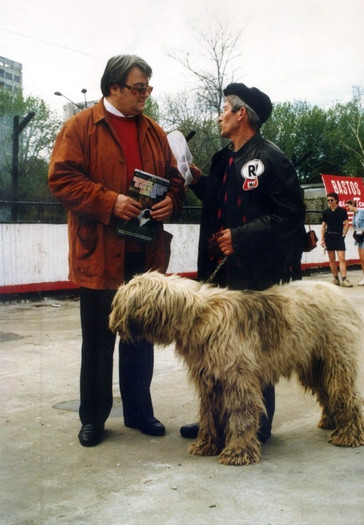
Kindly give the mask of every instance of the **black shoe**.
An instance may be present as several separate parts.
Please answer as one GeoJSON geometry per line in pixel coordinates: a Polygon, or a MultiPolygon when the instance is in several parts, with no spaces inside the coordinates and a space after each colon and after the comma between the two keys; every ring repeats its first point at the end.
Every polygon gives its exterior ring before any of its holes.
{"type": "Polygon", "coordinates": [[[189,438],[193,439],[197,437],[199,429],[199,424],[197,423],[193,423],[191,424],[187,424],[180,427],[180,432],[181,436],[185,438],[189,438]]]}
{"type": "Polygon", "coordinates": [[[90,447],[98,445],[102,440],[102,435],[104,427],[97,426],[92,424],[83,424],[78,435],[79,440],[82,446],[86,447],[90,447]]]}
{"type": "Polygon", "coordinates": [[[163,436],[165,433],[165,428],[163,424],[154,417],[149,417],[139,422],[135,422],[131,420],[123,420],[126,427],[139,429],[142,433],[153,436],[163,436]]]}

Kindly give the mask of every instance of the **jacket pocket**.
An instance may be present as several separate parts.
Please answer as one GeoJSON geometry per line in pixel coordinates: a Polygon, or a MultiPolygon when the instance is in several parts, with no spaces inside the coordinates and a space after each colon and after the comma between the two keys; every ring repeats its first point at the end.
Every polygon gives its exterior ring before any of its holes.
{"type": "Polygon", "coordinates": [[[97,245],[98,237],[97,226],[96,222],[89,219],[81,218],[78,225],[77,232],[76,255],[78,259],[83,259],[89,257],[95,250],[97,245]]]}

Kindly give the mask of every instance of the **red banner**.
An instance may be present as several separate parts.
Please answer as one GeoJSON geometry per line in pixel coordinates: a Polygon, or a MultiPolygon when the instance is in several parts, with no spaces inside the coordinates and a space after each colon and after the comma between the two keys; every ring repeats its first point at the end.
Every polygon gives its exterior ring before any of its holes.
{"type": "Polygon", "coordinates": [[[362,178],[338,176],[336,175],[321,174],[325,189],[326,194],[333,192],[337,193],[339,197],[339,206],[344,207],[347,200],[351,200],[356,201],[358,208],[364,208],[364,187],[362,178]]]}

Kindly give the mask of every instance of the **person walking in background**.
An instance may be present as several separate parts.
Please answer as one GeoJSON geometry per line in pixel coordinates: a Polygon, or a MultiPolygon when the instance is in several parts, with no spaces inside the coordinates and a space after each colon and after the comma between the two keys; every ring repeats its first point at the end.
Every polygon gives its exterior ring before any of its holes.
{"type": "Polygon", "coordinates": [[[354,230],[362,230],[363,234],[362,236],[362,240],[357,240],[361,238],[357,235],[354,241],[355,245],[357,245],[358,249],[358,253],[363,274],[363,278],[361,280],[358,284],[360,286],[364,286],[364,208],[358,208],[356,202],[352,200],[348,200],[345,204],[347,211],[353,213],[353,224],[354,230]]]}
{"type": "MultiPolygon", "coordinates": [[[[179,173],[165,133],[156,122],[142,113],[153,88],[148,84],[152,74],[152,68],[141,58],[133,55],[120,55],[109,59],[101,80],[102,99],[94,106],[77,114],[65,123],[56,140],[49,167],[49,185],[52,193],[68,209],[69,253],[69,279],[80,287],[80,305],[82,340],[79,414],[82,425],[78,437],[82,446],[95,446],[102,440],[104,425],[110,413],[113,401],[112,384],[115,335],[109,330],[108,322],[112,301],[118,287],[137,273],[152,269],[165,272],[168,265],[168,240],[163,229],[163,221],[181,210],[184,197],[184,181],[179,173]],[[156,230],[154,241],[150,244],[118,237],[115,232],[117,220],[129,221],[140,215],[141,205],[126,194],[136,168],[169,180],[170,184],[166,197],[152,207],[151,214],[156,230]]],[[[146,340],[135,343],[119,344],[119,378],[125,425],[137,429],[146,434],[160,436],[165,433],[164,425],[154,417],[150,388],[153,371],[153,345],[146,340]]]]}
{"type": "Polygon", "coordinates": [[[348,216],[345,209],[338,206],[339,198],[337,193],[332,192],[327,195],[327,200],[329,207],[323,213],[323,219],[321,229],[321,245],[326,249],[328,254],[330,267],[333,277],[333,284],[345,287],[351,287],[353,286],[347,278],[347,271],[345,257],[345,237],[349,227],[348,216]],[[336,252],[337,252],[341,277],[341,284],[338,275],[338,269],[336,261],[336,252]]]}
{"type": "MultiPolygon", "coordinates": [[[[218,118],[221,136],[230,139],[230,144],[214,155],[208,177],[193,172],[193,180],[190,187],[203,202],[200,231],[198,259],[198,279],[205,281],[210,279],[218,265],[227,256],[226,261],[214,278],[213,283],[235,290],[264,290],[281,281],[291,247],[293,234],[304,222],[305,211],[297,174],[292,164],[278,148],[261,135],[260,127],[270,116],[272,109],[271,99],[256,87],[250,88],[241,83],[232,83],[224,89],[225,101],[222,113],[218,118]]],[[[262,415],[258,439],[264,443],[270,436],[275,404],[274,386],[270,385],[262,391],[268,415],[262,415]]],[[[197,423],[181,426],[180,432],[183,437],[196,437],[199,427],[197,423]]]]}

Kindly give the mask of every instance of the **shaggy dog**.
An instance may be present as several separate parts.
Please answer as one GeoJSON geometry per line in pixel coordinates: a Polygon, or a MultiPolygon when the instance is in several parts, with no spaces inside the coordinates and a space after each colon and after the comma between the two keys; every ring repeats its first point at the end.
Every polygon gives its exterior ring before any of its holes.
{"type": "Polygon", "coordinates": [[[332,284],[309,282],[297,282],[284,286],[276,286],[263,292],[251,291],[233,291],[204,284],[174,275],[167,277],[156,271],[134,277],[129,283],[120,287],[114,299],[109,328],[125,340],[144,337],[157,344],[168,345],[174,342],[176,352],[187,364],[189,375],[196,386],[200,397],[200,423],[197,441],[190,446],[190,453],[197,455],[219,455],[219,461],[224,464],[245,465],[259,461],[261,445],[257,438],[260,417],[265,411],[261,390],[268,384],[276,384],[281,377],[289,378],[294,371],[304,388],[313,392],[322,408],[320,428],[333,430],[328,441],[337,446],[356,447],[364,444],[364,422],[362,412],[362,402],[355,387],[358,348],[362,341],[362,320],[340,290],[332,284]]]}

